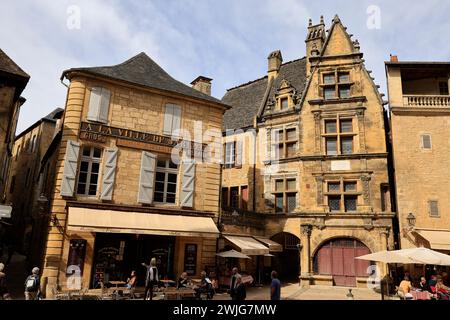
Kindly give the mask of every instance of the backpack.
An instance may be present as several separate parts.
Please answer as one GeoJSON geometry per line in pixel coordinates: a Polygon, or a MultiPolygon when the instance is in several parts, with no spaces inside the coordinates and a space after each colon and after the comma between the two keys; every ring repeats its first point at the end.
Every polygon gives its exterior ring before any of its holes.
{"type": "Polygon", "coordinates": [[[37,291],[37,277],[33,276],[29,276],[26,281],[25,286],[26,291],[29,292],[33,292],[37,291]]]}

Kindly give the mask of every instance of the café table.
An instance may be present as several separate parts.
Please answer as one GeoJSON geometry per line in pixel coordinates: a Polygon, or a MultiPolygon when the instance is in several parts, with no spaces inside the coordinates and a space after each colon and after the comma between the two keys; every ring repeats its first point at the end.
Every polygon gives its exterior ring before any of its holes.
{"type": "Polygon", "coordinates": [[[126,285],[126,282],[122,281],[109,281],[109,283],[115,286],[115,290],[114,290],[113,294],[115,298],[116,300],[118,296],[118,294],[119,286],[123,286],[126,285]]]}

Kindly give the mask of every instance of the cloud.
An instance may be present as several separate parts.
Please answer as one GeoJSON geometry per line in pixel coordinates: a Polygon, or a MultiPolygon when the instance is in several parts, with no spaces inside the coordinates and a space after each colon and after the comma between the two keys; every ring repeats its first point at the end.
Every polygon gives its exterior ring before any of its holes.
{"type": "Polygon", "coordinates": [[[367,68],[372,70],[378,84],[385,93],[384,61],[388,59],[390,53],[397,53],[402,60],[450,60],[449,34],[450,24],[445,13],[450,11],[450,3],[443,0],[429,0],[426,6],[420,1],[363,1],[325,0],[321,1],[273,0],[222,1],[204,0],[141,1],[97,0],[26,0],[20,1],[6,0],[0,12],[0,41],[2,48],[32,77],[23,94],[28,100],[23,107],[19,121],[19,131],[23,130],[56,107],[64,107],[66,88],[59,83],[59,78],[63,70],[72,67],[117,64],[142,51],[146,52],[171,75],[186,84],[199,75],[205,75],[213,78],[213,95],[220,98],[228,88],[266,75],[268,53],[281,48],[285,61],[301,58],[305,53],[306,28],[309,16],[316,23],[323,14],[328,27],[335,13],[361,43],[361,49],[365,56],[367,68]],[[371,5],[379,6],[381,15],[381,29],[367,29],[367,7],[371,5]],[[77,5],[81,11],[81,29],[67,29],[67,7],[77,5]]]}

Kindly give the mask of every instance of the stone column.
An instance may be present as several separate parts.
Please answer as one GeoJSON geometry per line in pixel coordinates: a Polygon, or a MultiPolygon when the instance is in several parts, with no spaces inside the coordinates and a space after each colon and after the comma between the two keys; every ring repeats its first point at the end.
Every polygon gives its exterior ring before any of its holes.
{"type": "Polygon", "coordinates": [[[302,238],[307,238],[303,242],[304,244],[302,250],[303,252],[302,257],[307,259],[301,264],[307,268],[301,268],[301,286],[307,287],[311,284],[312,270],[311,246],[311,241],[312,225],[310,224],[301,224],[301,230],[302,238]]]}

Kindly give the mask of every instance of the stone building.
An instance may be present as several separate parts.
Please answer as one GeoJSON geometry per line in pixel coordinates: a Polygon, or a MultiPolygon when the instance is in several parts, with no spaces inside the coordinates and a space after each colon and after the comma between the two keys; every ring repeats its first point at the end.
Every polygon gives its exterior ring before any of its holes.
{"type": "Polygon", "coordinates": [[[400,244],[403,249],[418,246],[424,246],[450,254],[450,223],[449,213],[450,199],[448,191],[450,187],[450,170],[448,164],[450,160],[450,98],[449,94],[450,74],[450,62],[398,61],[397,56],[391,56],[391,61],[385,63],[389,98],[391,140],[395,179],[396,199],[399,227],[400,244]]]}
{"type": "Polygon", "coordinates": [[[220,185],[220,158],[213,161],[205,156],[221,148],[221,128],[223,113],[229,107],[221,101],[210,96],[211,78],[200,77],[193,81],[193,88],[174,79],[143,52],[126,61],[115,66],[70,69],[63,72],[62,78],[70,81],[57,160],[54,192],[50,198],[51,221],[45,255],[43,277],[49,297],[56,287],[100,287],[100,283],[126,279],[132,270],[137,270],[139,285],[143,285],[145,270],[140,263],[148,263],[152,257],[156,257],[161,277],[175,278],[183,271],[196,278],[202,270],[215,266],[216,240],[219,234],[216,224],[218,216],[220,185]]]}
{"type": "Polygon", "coordinates": [[[61,118],[63,113],[63,109],[58,108],[39,120],[19,134],[15,139],[6,196],[7,202],[12,204],[13,208],[11,220],[12,226],[11,240],[18,245],[16,248],[27,256],[30,265],[37,265],[41,262],[42,249],[45,244],[42,240],[41,236],[47,232],[45,223],[41,223],[43,216],[39,209],[38,199],[52,179],[52,173],[54,166],[47,165],[44,172],[41,171],[41,163],[49,147],[57,132],[57,125],[61,118]]]}
{"type": "Polygon", "coordinates": [[[230,247],[246,252],[258,238],[269,247],[268,252],[253,252],[254,259],[240,265],[251,272],[267,274],[267,270],[277,269],[283,279],[301,280],[302,285],[320,284],[352,286],[366,286],[368,262],[353,259],[366,253],[393,248],[392,223],[394,215],[391,205],[388,172],[388,156],[385,135],[384,111],[382,98],[365,65],[358,40],[352,40],[339,18],[335,16],[328,31],[322,17],[318,24],[309,23],[306,40],[306,57],[283,63],[281,51],[274,51],[268,57],[268,71],[266,76],[227,90],[222,100],[233,107],[224,114],[224,158],[221,199],[222,211],[220,221],[224,237],[219,244],[219,250],[230,247]]]}
{"type": "MultiPolygon", "coordinates": [[[[28,82],[30,77],[9,57],[0,49],[0,111],[1,115],[0,120],[0,217],[9,217],[12,209],[9,203],[5,205],[6,195],[6,186],[8,179],[9,171],[9,167],[12,155],[17,122],[19,114],[20,108],[26,100],[21,95],[28,82]]],[[[2,232],[0,232],[0,239],[2,236],[2,232]]]]}

